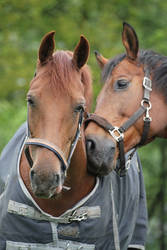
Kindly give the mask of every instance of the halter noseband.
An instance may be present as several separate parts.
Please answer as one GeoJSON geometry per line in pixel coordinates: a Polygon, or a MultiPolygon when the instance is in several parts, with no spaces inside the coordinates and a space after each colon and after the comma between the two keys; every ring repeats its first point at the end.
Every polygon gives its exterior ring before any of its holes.
{"type": "Polygon", "coordinates": [[[83,122],[84,115],[84,111],[85,110],[81,109],[79,117],[78,125],[76,133],[73,141],[71,145],[70,152],[67,161],[66,160],[62,151],[57,146],[50,142],[46,140],[39,138],[31,138],[31,135],[29,127],[29,122],[27,117],[27,121],[28,125],[27,137],[25,143],[26,147],[25,148],[25,154],[29,164],[29,165],[31,169],[33,165],[33,161],[29,150],[29,146],[32,145],[33,145],[45,148],[53,152],[58,158],[62,164],[62,168],[63,172],[65,172],[70,164],[71,159],[79,138],[80,136],[80,129],[83,122]]]}
{"type": "Polygon", "coordinates": [[[120,127],[113,126],[105,119],[95,114],[89,114],[87,120],[86,118],[85,122],[86,127],[89,122],[94,122],[104,129],[106,131],[114,138],[117,143],[119,151],[119,157],[120,163],[118,167],[115,170],[120,177],[124,176],[129,168],[130,166],[130,162],[136,150],[136,148],[142,145],[146,142],[148,135],[150,127],[150,123],[152,120],[149,114],[149,112],[152,106],[150,100],[150,93],[152,90],[152,82],[150,78],[149,77],[149,73],[147,69],[145,69],[145,76],[143,80],[143,83],[144,93],[140,108],[120,127]],[[127,161],[125,160],[124,143],[124,132],[125,132],[141,117],[145,112],[145,117],[143,118],[144,122],[143,134],[142,135],[140,142],[135,148],[129,156],[127,161]]]}

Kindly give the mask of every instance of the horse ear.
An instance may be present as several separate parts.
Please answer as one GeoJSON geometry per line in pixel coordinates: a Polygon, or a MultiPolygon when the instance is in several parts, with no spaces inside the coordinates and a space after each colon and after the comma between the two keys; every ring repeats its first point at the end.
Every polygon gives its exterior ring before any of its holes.
{"type": "Polygon", "coordinates": [[[52,32],[47,33],[43,38],[40,45],[39,52],[39,60],[41,64],[43,64],[50,58],[51,58],[54,51],[55,45],[54,37],[55,31],[50,31],[52,32]]]}
{"type": "Polygon", "coordinates": [[[89,44],[87,39],[82,35],[80,36],[80,40],[79,42],[75,48],[73,55],[72,62],[73,60],[73,63],[77,69],[79,69],[87,62],[89,54],[89,44]]]}
{"type": "Polygon", "coordinates": [[[128,58],[134,60],[138,57],[137,56],[139,48],[138,39],[135,31],[129,24],[124,22],[123,24],[122,41],[127,53],[128,58]]]}
{"type": "Polygon", "coordinates": [[[103,69],[105,65],[108,61],[108,59],[104,57],[97,51],[93,52],[95,53],[95,56],[99,66],[100,66],[101,69],[103,69]]]}

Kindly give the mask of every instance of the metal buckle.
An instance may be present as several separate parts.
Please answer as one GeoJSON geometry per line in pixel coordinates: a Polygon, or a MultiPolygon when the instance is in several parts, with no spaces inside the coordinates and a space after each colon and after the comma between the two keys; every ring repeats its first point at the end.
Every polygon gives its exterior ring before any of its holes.
{"type": "Polygon", "coordinates": [[[151,79],[147,78],[149,77],[144,77],[143,82],[143,87],[150,91],[152,91],[152,83],[151,79]]]}
{"type": "Polygon", "coordinates": [[[113,138],[118,142],[121,141],[119,140],[124,138],[124,134],[121,132],[120,131],[118,127],[114,127],[114,129],[112,130],[108,130],[108,131],[113,138]]]}
{"type": "Polygon", "coordinates": [[[77,211],[72,212],[74,213],[69,217],[69,222],[75,221],[79,221],[79,222],[83,220],[85,220],[89,217],[87,217],[87,213],[86,212],[82,214],[77,215],[77,211]]]}

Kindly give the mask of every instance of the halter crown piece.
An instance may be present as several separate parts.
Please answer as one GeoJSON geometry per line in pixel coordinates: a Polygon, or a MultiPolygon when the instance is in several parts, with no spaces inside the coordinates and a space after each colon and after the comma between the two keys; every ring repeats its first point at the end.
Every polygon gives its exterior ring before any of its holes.
{"type": "Polygon", "coordinates": [[[152,82],[150,78],[149,77],[149,73],[148,69],[144,68],[145,74],[145,76],[143,80],[143,83],[144,93],[140,108],[120,127],[113,126],[105,119],[95,114],[89,114],[87,119],[85,121],[86,125],[86,127],[89,122],[94,122],[97,124],[110,134],[117,143],[119,151],[119,157],[120,163],[118,167],[115,170],[120,177],[126,176],[125,175],[127,170],[129,169],[131,160],[137,148],[145,143],[148,137],[148,135],[150,127],[150,123],[152,119],[149,114],[149,112],[152,106],[150,100],[150,93],[152,90],[152,82]],[[124,142],[124,132],[125,132],[141,117],[145,112],[145,116],[143,118],[144,123],[143,132],[141,139],[139,144],[135,146],[134,150],[132,152],[129,156],[126,162],[126,159],[125,161],[124,142]]]}
{"type": "MultiPolygon", "coordinates": [[[[31,135],[29,127],[29,123],[28,114],[29,112],[27,114],[27,122],[28,126],[27,137],[25,141],[25,146],[26,144],[25,150],[25,154],[29,164],[29,165],[31,169],[33,165],[33,161],[29,150],[29,146],[32,145],[45,148],[53,152],[58,158],[60,160],[63,172],[66,173],[66,171],[68,167],[70,164],[71,158],[72,156],[78,141],[80,136],[80,132],[81,126],[83,122],[84,116],[84,111],[85,110],[81,109],[79,117],[77,130],[73,141],[71,144],[70,152],[68,158],[66,162],[66,160],[63,153],[60,148],[55,145],[55,144],[44,139],[38,138],[32,138],[31,135]]],[[[29,110],[29,108],[27,109],[29,110]]]]}

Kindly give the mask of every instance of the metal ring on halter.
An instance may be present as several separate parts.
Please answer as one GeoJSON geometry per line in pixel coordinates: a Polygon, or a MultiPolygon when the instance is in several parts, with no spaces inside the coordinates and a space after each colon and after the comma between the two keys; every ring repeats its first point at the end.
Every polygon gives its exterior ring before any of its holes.
{"type": "Polygon", "coordinates": [[[144,108],[148,109],[149,111],[152,107],[152,105],[150,101],[148,100],[143,99],[141,102],[141,106],[144,108]],[[145,105],[146,103],[146,107],[145,105]],[[147,107],[147,105],[148,105],[148,106],[147,107]]]}

